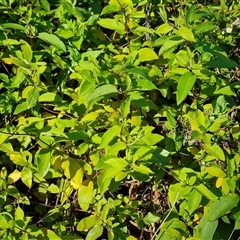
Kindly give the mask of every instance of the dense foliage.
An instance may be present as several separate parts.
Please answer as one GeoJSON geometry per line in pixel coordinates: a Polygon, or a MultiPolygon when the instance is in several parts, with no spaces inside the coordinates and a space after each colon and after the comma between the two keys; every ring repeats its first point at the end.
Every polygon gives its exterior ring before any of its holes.
{"type": "Polygon", "coordinates": [[[240,121],[239,104],[240,72],[239,67],[240,31],[240,5],[238,1],[146,0],[74,0],[0,0],[0,7],[0,203],[0,239],[85,239],[90,240],[99,239],[214,240],[237,239],[240,235],[239,173],[240,155],[240,121]]]}

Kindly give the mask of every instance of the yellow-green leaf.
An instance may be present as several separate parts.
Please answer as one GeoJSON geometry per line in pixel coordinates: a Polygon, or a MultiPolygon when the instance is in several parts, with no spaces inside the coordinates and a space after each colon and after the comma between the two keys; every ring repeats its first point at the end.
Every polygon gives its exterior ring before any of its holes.
{"type": "Polygon", "coordinates": [[[207,166],[206,171],[213,176],[218,177],[226,177],[226,173],[224,171],[217,167],[215,167],[211,166],[213,167],[208,167],[207,166]]]}
{"type": "Polygon", "coordinates": [[[30,46],[26,41],[22,40],[19,41],[22,43],[21,48],[23,55],[24,59],[28,61],[29,62],[31,62],[32,58],[32,50],[30,46]]]}
{"type": "Polygon", "coordinates": [[[240,137],[240,127],[238,123],[236,123],[232,128],[231,130],[233,138],[235,139],[239,139],[240,137]]]}
{"type": "Polygon", "coordinates": [[[124,118],[128,117],[127,116],[130,112],[131,99],[129,98],[128,98],[121,104],[120,108],[121,114],[122,112],[122,117],[124,118]]]}
{"type": "Polygon", "coordinates": [[[116,125],[112,127],[105,132],[102,137],[102,140],[98,148],[100,149],[106,147],[109,143],[110,141],[114,139],[114,137],[118,136],[121,130],[121,126],[117,125],[116,125]]]}
{"type": "Polygon", "coordinates": [[[110,84],[107,84],[103,85],[95,89],[93,93],[89,95],[88,100],[89,102],[104,97],[105,95],[117,93],[118,91],[116,87],[116,86],[110,84]]]}
{"type": "Polygon", "coordinates": [[[41,230],[44,234],[45,237],[43,238],[48,239],[60,240],[63,238],[58,237],[55,233],[55,232],[46,228],[41,228],[41,230]]]}
{"type": "Polygon", "coordinates": [[[146,175],[150,174],[153,174],[154,172],[149,168],[142,164],[138,165],[140,166],[133,166],[133,169],[137,172],[139,172],[143,174],[148,174],[146,175]]]}
{"type": "Polygon", "coordinates": [[[106,18],[105,19],[101,19],[97,22],[101,27],[116,31],[117,32],[120,34],[124,34],[125,30],[124,24],[120,22],[119,23],[116,19],[106,18]]]}
{"type": "Polygon", "coordinates": [[[84,174],[84,170],[75,159],[71,158],[69,158],[62,162],[62,166],[61,166],[64,171],[64,174],[67,178],[72,180],[75,185],[74,187],[76,188],[81,186],[82,180],[84,174]]]}
{"type": "Polygon", "coordinates": [[[83,211],[87,211],[92,201],[93,197],[93,182],[91,181],[87,182],[89,183],[83,184],[81,185],[78,191],[78,202],[83,211]]]}
{"type": "Polygon", "coordinates": [[[216,201],[218,198],[213,192],[208,189],[210,188],[208,188],[203,184],[198,184],[200,185],[194,187],[202,194],[202,195],[211,200],[216,201]]]}
{"type": "Polygon", "coordinates": [[[238,205],[239,201],[239,197],[237,194],[231,193],[229,195],[223,196],[218,200],[211,205],[209,212],[210,220],[212,221],[216,220],[227,213],[229,211],[238,205]]]}
{"type": "Polygon", "coordinates": [[[211,155],[220,160],[225,161],[225,156],[223,150],[216,144],[211,145],[207,144],[206,146],[205,144],[205,149],[207,153],[211,155]]]}
{"type": "Polygon", "coordinates": [[[31,89],[28,93],[26,101],[28,108],[28,109],[31,108],[36,105],[37,102],[39,97],[39,92],[37,88],[32,88],[34,89],[31,89]]]}
{"type": "Polygon", "coordinates": [[[132,0],[110,0],[109,3],[109,5],[113,5],[121,7],[126,6],[128,6],[133,7],[133,3],[132,0]]]}
{"type": "Polygon", "coordinates": [[[15,220],[24,220],[24,212],[19,205],[16,209],[15,214],[15,220]]]}
{"type": "Polygon", "coordinates": [[[65,45],[56,35],[47,33],[46,32],[42,32],[40,33],[39,33],[38,37],[44,41],[65,52],[66,52],[66,47],[65,45]]]}
{"type": "Polygon", "coordinates": [[[173,28],[169,23],[165,23],[161,25],[156,29],[156,33],[159,34],[157,35],[166,34],[172,30],[173,30],[173,28]]]}
{"type": "Polygon", "coordinates": [[[103,231],[103,226],[101,225],[95,225],[88,233],[85,239],[86,240],[93,240],[97,239],[102,235],[103,231]]]}
{"type": "MultiPolygon", "coordinates": [[[[161,50],[160,48],[159,55],[160,55],[169,50],[172,48],[176,47],[183,42],[184,42],[184,39],[182,37],[178,36],[173,36],[173,37],[166,39],[162,45],[161,50]]],[[[158,45],[158,41],[157,39],[154,43],[154,46],[157,46],[158,45]]],[[[161,41],[161,36],[160,39],[161,41]]]]}
{"type": "Polygon", "coordinates": [[[155,60],[159,58],[157,54],[155,53],[153,49],[149,48],[143,48],[139,50],[138,53],[139,57],[138,55],[138,60],[139,62],[150,61],[155,60]]]}
{"type": "Polygon", "coordinates": [[[188,41],[196,42],[196,40],[194,36],[192,31],[190,31],[192,30],[184,26],[181,26],[178,31],[178,35],[187,40],[188,41]]]}
{"type": "Polygon", "coordinates": [[[22,153],[16,152],[11,152],[9,155],[10,158],[13,163],[17,165],[24,166],[28,163],[27,162],[25,158],[23,158],[25,157],[20,154],[22,153]]]}
{"type": "Polygon", "coordinates": [[[44,177],[47,173],[50,167],[51,155],[51,150],[46,148],[44,148],[40,150],[37,155],[36,160],[38,171],[41,176],[44,177]]]}
{"type": "Polygon", "coordinates": [[[80,231],[87,231],[93,227],[94,226],[100,223],[100,219],[96,216],[92,215],[91,216],[83,218],[78,224],[77,226],[77,230],[80,231]]]}
{"type": "Polygon", "coordinates": [[[21,176],[22,181],[27,187],[31,188],[32,184],[32,172],[30,168],[25,167],[22,169],[21,176]]]}
{"type": "Polygon", "coordinates": [[[81,122],[92,122],[96,120],[96,119],[99,115],[99,113],[95,111],[96,112],[91,112],[85,115],[81,120],[81,122]]]}
{"type": "Polygon", "coordinates": [[[179,105],[186,97],[190,92],[196,80],[196,75],[192,75],[192,73],[188,71],[182,75],[178,83],[177,88],[177,105],[179,105]]]}
{"type": "Polygon", "coordinates": [[[17,170],[14,170],[13,172],[8,175],[8,181],[7,179],[8,183],[9,184],[10,184],[14,183],[20,179],[21,177],[21,172],[17,170]]]}

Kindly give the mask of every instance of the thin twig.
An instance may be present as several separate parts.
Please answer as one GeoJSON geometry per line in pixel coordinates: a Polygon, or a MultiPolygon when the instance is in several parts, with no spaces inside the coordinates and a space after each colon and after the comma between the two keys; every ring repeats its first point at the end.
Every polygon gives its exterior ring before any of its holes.
{"type": "Polygon", "coordinates": [[[172,207],[167,215],[164,219],[163,221],[154,234],[151,239],[152,240],[154,239],[160,230],[162,226],[166,221],[169,216],[173,210],[177,201],[179,195],[179,191],[176,196],[173,204],[172,207]]]}
{"type": "MultiPolygon", "coordinates": [[[[240,216],[239,216],[232,231],[228,239],[229,240],[230,240],[235,230],[235,226],[236,226],[240,219],[240,216]]],[[[240,240],[240,237],[237,239],[240,240]]]]}

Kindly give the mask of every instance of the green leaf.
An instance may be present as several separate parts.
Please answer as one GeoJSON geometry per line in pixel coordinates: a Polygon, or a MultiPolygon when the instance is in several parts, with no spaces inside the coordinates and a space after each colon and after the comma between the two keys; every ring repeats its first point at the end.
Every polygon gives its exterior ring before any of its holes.
{"type": "Polygon", "coordinates": [[[230,59],[226,58],[224,59],[220,58],[216,58],[212,60],[211,60],[205,64],[207,67],[212,68],[225,68],[229,69],[237,67],[239,65],[236,62],[230,59]]]}
{"type": "Polygon", "coordinates": [[[194,187],[204,196],[210,200],[216,201],[218,198],[211,190],[204,185],[202,184],[200,184],[194,187]]]}
{"type": "Polygon", "coordinates": [[[94,240],[98,238],[102,235],[103,231],[103,226],[101,225],[95,225],[88,233],[85,239],[86,240],[94,240]]]}
{"type": "Polygon", "coordinates": [[[106,191],[110,184],[112,179],[116,177],[118,174],[122,172],[122,170],[129,164],[125,161],[126,160],[113,158],[108,160],[107,165],[110,165],[106,167],[105,168],[100,174],[97,180],[100,194],[102,194],[106,191]]]}
{"type": "MultiPolygon", "coordinates": [[[[153,47],[157,47],[161,46],[165,43],[167,42],[165,41],[168,41],[174,37],[176,37],[176,36],[162,36],[158,38],[154,41],[153,46],[153,47]]],[[[181,37],[177,36],[177,37],[178,38],[183,41],[184,41],[181,37]]]]}
{"type": "Polygon", "coordinates": [[[40,96],[38,100],[40,102],[61,102],[63,101],[62,98],[55,93],[49,92],[45,93],[44,93],[41,95],[40,96]]]}
{"type": "Polygon", "coordinates": [[[15,214],[15,220],[24,220],[24,212],[19,205],[16,209],[15,214]]]}
{"type": "Polygon", "coordinates": [[[177,183],[175,184],[171,184],[169,188],[169,194],[168,192],[170,204],[173,205],[176,200],[178,200],[182,199],[184,195],[188,195],[191,192],[192,188],[193,187],[187,186],[182,186],[182,184],[181,183],[177,183]]]}
{"type": "Polygon", "coordinates": [[[65,52],[66,52],[66,46],[64,44],[56,35],[47,33],[46,32],[42,32],[40,33],[39,33],[38,37],[44,41],[65,52]]]}
{"type": "MultiPolygon", "coordinates": [[[[109,186],[113,177],[114,176],[107,178],[105,178],[105,176],[107,172],[108,171],[104,171],[99,174],[101,175],[99,175],[97,180],[99,193],[102,195],[105,193],[109,186]]],[[[119,173],[118,169],[116,173],[115,174],[114,168],[110,168],[109,172],[111,173],[111,170],[113,170],[112,172],[113,174],[111,175],[116,175],[119,173]]]]}
{"type": "MultiPolygon", "coordinates": [[[[4,216],[6,215],[4,214],[0,214],[0,223],[1,229],[6,229],[6,232],[8,228],[9,229],[10,225],[9,227],[9,215],[8,218],[4,216]]],[[[12,215],[11,218],[10,219],[12,219],[12,215]]]]}
{"type": "Polygon", "coordinates": [[[99,116],[99,112],[91,112],[87,114],[81,119],[81,122],[92,122],[96,121],[97,117],[99,116]]]}
{"type": "Polygon", "coordinates": [[[169,228],[165,230],[165,233],[170,234],[168,236],[170,237],[168,238],[173,237],[175,239],[181,239],[181,233],[175,229],[171,228],[169,228]]]}
{"type": "Polygon", "coordinates": [[[129,164],[122,158],[112,157],[110,157],[110,158],[104,161],[104,163],[110,166],[121,169],[121,170],[129,164]]]}
{"type": "Polygon", "coordinates": [[[166,34],[174,29],[173,28],[169,23],[165,23],[161,25],[156,29],[156,33],[159,35],[166,34]]]}
{"type": "Polygon", "coordinates": [[[84,171],[83,167],[81,167],[78,161],[72,158],[68,158],[70,159],[66,159],[63,161],[61,166],[64,172],[64,175],[74,183],[76,187],[80,188],[82,184],[83,174],[84,176],[84,171]]]}
{"type": "Polygon", "coordinates": [[[152,90],[158,90],[158,89],[151,81],[144,79],[133,79],[132,82],[132,88],[135,90],[149,91],[152,90]]]}
{"type": "Polygon", "coordinates": [[[47,190],[51,193],[55,194],[59,193],[60,190],[58,186],[54,184],[51,184],[48,188],[47,190]]]}
{"type": "Polygon", "coordinates": [[[218,177],[226,177],[226,173],[224,171],[217,167],[215,167],[211,166],[213,167],[206,167],[206,171],[213,176],[218,177]]]}
{"type": "Polygon", "coordinates": [[[24,59],[28,61],[30,63],[32,59],[32,50],[30,46],[26,41],[22,40],[19,41],[22,43],[21,48],[23,55],[24,59]]]}
{"type": "Polygon", "coordinates": [[[127,68],[123,71],[125,72],[134,74],[141,77],[145,79],[148,79],[148,77],[146,73],[145,74],[145,70],[144,72],[141,68],[134,67],[136,68],[127,68]]]}
{"type": "Polygon", "coordinates": [[[65,39],[68,39],[75,36],[74,32],[72,30],[66,29],[60,29],[58,30],[54,33],[61,37],[65,39]]]}
{"type": "Polygon", "coordinates": [[[190,215],[199,207],[202,199],[202,194],[200,193],[195,189],[193,189],[189,194],[187,199],[189,211],[190,215]]]}
{"type": "Polygon", "coordinates": [[[39,96],[39,92],[37,88],[32,88],[34,89],[31,89],[28,93],[26,100],[27,105],[28,109],[34,107],[38,100],[39,96]]]}
{"type": "Polygon", "coordinates": [[[191,30],[191,29],[188,28],[184,26],[183,27],[182,25],[178,31],[178,35],[187,40],[187,41],[196,42],[196,40],[191,30]]]}
{"type": "Polygon", "coordinates": [[[149,168],[142,164],[138,165],[140,166],[135,165],[133,166],[133,170],[136,170],[134,171],[144,174],[148,174],[146,175],[150,174],[154,174],[154,172],[149,168]]]}
{"type": "Polygon", "coordinates": [[[212,221],[216,220],[221,217],[227,213],[231,210],[238,205],[239,201],[239,197],[237,194],[231,193],[230,194],[223,196],[218,200],[214,203],[212,204],[209,210],[209,219],[212,221]]]}
{"type": "Polygon", "coordinates": [[[100,219],[96,216],[95,215],[91,215],[91,216],[83,218],[78,224],[77,226],[77,230],[80,231],[89,231],[89,229],[90,229],[94,226],[99,224],[100,223],[100,219]]]}
{"type": "Polygon", "coordinates": [[[143,221],[147,224],[153,224],[158,221],[160,220],[160,215],[153,213],[149,212],[143,219],[143,221]]]}
{"type": "Polygon", "coordinates": [[[122,112],[122,117],[125,118],[127,117],[130,112],[131,98],[129,97],[121,104],[120,108],[121,114],[122,112]]]}
{"type": "Polygon", "coordinates": [[[206,143],[205,147],[204,147],[207,153],[215,157],[220,160],[225,161],[225,156],[223,150],[216,144],[211,145],[207,144],[206,143]]]}
{"type": "Polygon", "coordinates": [[[93,182],[91,181],[89,181],[87,185],[83,185],[83,184],[81,185],[78,191],[78,202],[83,211],[87,211],[89,207],[90,203],[91,204],[93,197],[93,182]]]}
{"type": "Polygon", "coordinates": [[[109,204],[106,204],[101,211],[101,217],[104,222],[105,220],[106,222],[107,218],[110,208],[109,204]]]}
{"type": "Polygon", "coordinates": [[[138,34],[144,33],[148,33],[152,35],[153,35],[153,30],[149,28],[140,26],[137,27],[131,30],[135,33],[139,33],[138,34]]]}
{"type": "Polygon", "coordinates": [[[119,11],[121,8],[119,4],[119,6],[113,5],[108,5],[104,7],[101,13],[101,15],[112,13],[119,11]]]}
{"type": "Polygon", "coordinates": [[[89,138],[88,134],[83,130],[80,129],[76,132],[69,132],[64,134],[68,137],[68,139],[73,141],[82,140],[88,140],[89,138]]]}
{"type": "Polygon", "coordinates": [[[194,5],[190,5],[192,6],[188,8],[186,16],[186,20],[187,24],[192,24],[194,22],[196,15],[196,6],[194,5]]]}
{"type": "MultiPolygon", "coordinates": [[[[178,232],[181,231],[182,233],[186,232],[186,226],[183,222],[178,220],[173,215],[173,218],[169,220],[168,220],[164,223],[163,224],[162,228],[160,231],[160,233],[156,236],[155,240],[179,240],[182,238],[180,232],[178,232]],[[177,229],[178,231],[172,231],[173,230],[174,230],[177,229]]],[[[196,240],[195,238],[194,240],[196,240]]]]}
{"type": "Polygon", "coordinates": [[[112,139],[118,135],[119,135],[119,134],[121,130],[121,126],[117,125],[116,125],[112,127],[106,131],[102,137],[102,140],[98,148],[99,149],[106,147],[112,139]]]}
{"type": "Polygon", "coordinates": [[[133,3],[132,0],[110,0],[109,3],[111,5],[113,5],[121,7],[121,8],[127,6],[133,7],[133,3]]]}
{"type": "Polygon", "coordinates": [[[18,104],[14,112],[14,115],[16,115],[28,109],[27,102],[23,102],[23,103],[18,104]]]}
{"type": "Polygon", "coordinates": [[[15,75],[12,79],[11,88],[18,88],[20,85],[26,78],[25,74],[24,74],[22,69],[19,68],[17,72],[16,77],[15,75]]]}
{"type": "Polygon", "coordinates": [[[79,98],[82,102],[86,102],[86,101],[90,94],[94,91],[95,87],[95,84],[92,80],[91,82],[87,80],[86,80],[82,82],[79,88],[78,94],[79,98]]]}
{"type": "Polygon", "coordinates": [[[118,92],[117,88],[114,85],[108,84],[104,85],[103,85],[95,89],[93,93],[89,95],[88,100],[90,102],[96,100],[96,99],[104,97],[105,95],[117,93],[118,92]]]}
{"type": "Polygon", "coordinates": [[[40,0],[41,6],[42,4],[43,9],[49,12],[50,10],[50,5],[48,1],[46,0],[40,0]]]}
{"type": "Polygon", "coordinates": [[[20,30],[25,32],[26,30],[27,29],[23,26],[19,24],[15,23],[5,23],[0,25],[4,28],[12,29],[19,30],[20,30]]]}
{"type": "Polygon", "coordinates": [[[19,45],[20,43],[20,41],[18,41],[15,39],[6,39],[2,41],[2,44],[5,45],[19,45]]]}
{"type": "Polygon", "coordinates": [[[117,142],[111,146],[112,147],[108,149],[107,154],[108,155],[117,156],[119,152],[120,151],[126,149],[126,143],[122,142],[117,142]]]}
{"type": "Polygon", "coordinates": [[[31,188],[32,186],[32,172],[30,168],[26,167],[24,167],[21,172],[21,177],[22,181],[27,187],[31,188]]]}
{"type": "Polygon", "coordinates": [[[40,150],[37,155],[36,160],[37,168],[39,173],[43,178],[46,175],[50,168],[51,156],[51,149],[46,149],[46,148],[44,149],[40,149],[40,150]]]}
{"type": "Polygon", "coordinates": [[[61,238],[56,235],[55,232],[46,228],[41,228],[41,231],[43,231],[45,236],[47,236],[48,239],[61,240],[61,238]]]}
{"type": "Polygon", "coordinates": [[[194,29],[194,31],[195,35],[201,34],[214,31],[217,27],[216,25],[211,22],[205,22],[207,23],[203,23],[199,25],[197,25],[194,29]]]}
{"type": "MultiPolygon", "coordinates": [[[[194,230],[194,237],[197,237],[203,240],[203,239],[212,240],[215,232],[217,228],[218,224],[218,220],[212,221],[209,220],[209,214],[206,214],[205,216],[204,214],[196,228],[194,230]]],[[[215,211],[217,211],[216,208],[215,211]]]]}
{"type": "Polygon", "coordinates": [[[182,75],[178,83],[177,88],[177,105],[179,105],[186,97],[190,92],[196,80],[196,75],[192,75],[192,73],[188,71],[182,75]]]}
{"type": "Polygon", "coordinates": [[[10,159],[13,163],[17,165],[24,166],[28,163],[27,162],[23,155],[19,152],[13,151],[15,152],[10,152],[9,155],[10,159]]]}
{"type": "Polygon", "coordinates": [[[161,18],[164,22],[167,22],[168,20],[167,13],[165,7],[163,6],[164,7],[159,7],[159,14],[161,18]]]}
{"type": "Polygon", "coordinates": [[[120,34],[124,34],[125,30],[125,28],[123,24],[119,22],[115,19],[107,18],[103,18],[105,19],[101,19],[97,22],[101,27],[116,31],[117,32],[120,34]]]}
{"type": "Polygon", "coordinates": [[[141,142],[144,142],[146,145],[151,146],[155,145],[159,142],[163,140],[165,138],[162,136],[163,135],[150,133],[145,135],[141,138],[141,142]]]}
{"type": "Polygon", "coordinates": [[[0,79],[5,82],[8,83],[9,83],[9,79],[8,75],[4,74],[5,73],[0,73],[0,79]]]}
{"type": "Polygon", "coordinates": [[[186,67],[189,65],[190,59],[190,58],[187,51],[181,50],[175,55],[175,56],[179,66],[186,67]]]}
{"type": "Polygon", "coordinates": [[[19,171],[15,169],[13,172],[8,175],[8,179],[7,180],[8,184],[10,184],[14,183],[20,179],[21,177],[21,172],[19,172],[19,171]]]}
{"type": "Polygon", "coordinates": [[[214,94],[216,94],[228,96],[235,96],[235,97],[237,96],[235,92],[231,87],[232,86],[226,86],[224,87],[219,89],[214,92],[214,94]]]}
{"type": "Polygon", "coordinates": [[[155,53],[153,49],[149,48],[143,48],[139,50],[138,53],[138,57],[137,61],[140,62],[150,61],[155,60],[159,58],[157,54],[155,53]]]}
{"type": "MultiPolygon", "coordinates": [[[[172,48],[176,47],[177,46],[183,42],[185,41],[181,38],[183,37],[177,36],[175,36],[168,39],[168,40],[166,39],[163,44],[159,52],[159,56],[160,55],[172,48]]],[[[154,46],[157,46],[158,42],[157,44],[157,39],[154,43],[154,46]]]]}
{"type": "MultiPolygon", "coordinates": [[[[61,4],[66,12],[69,14],[72,14],[70,15],[74,14],[74,8],[73,4],[65,0],[61,0],[61,4]]],[[[80,18],[81,20],[81,17],[80,18]]]]}

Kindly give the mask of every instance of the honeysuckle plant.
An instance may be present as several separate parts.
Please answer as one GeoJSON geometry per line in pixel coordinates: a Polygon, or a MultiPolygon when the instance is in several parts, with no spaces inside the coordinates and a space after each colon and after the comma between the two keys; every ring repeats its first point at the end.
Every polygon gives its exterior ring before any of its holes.
{"type": "Polygon", "coordinates": [[[136,0],[101,0],[81,1],[63,0],[59,1],[41,0],[26,1],[2,0],[0,6],[0,206],[0,238],[5,239],[112,239],[201,240],[238,239],[240,226],[239,185],[240,141],[239,82],[239,1],[190,1],[164,0],[158,1],[136,0]]]}

